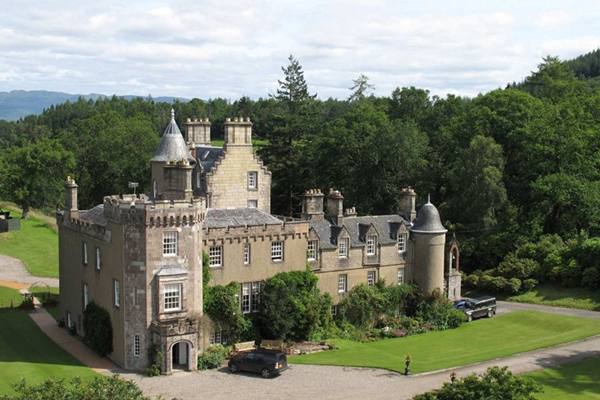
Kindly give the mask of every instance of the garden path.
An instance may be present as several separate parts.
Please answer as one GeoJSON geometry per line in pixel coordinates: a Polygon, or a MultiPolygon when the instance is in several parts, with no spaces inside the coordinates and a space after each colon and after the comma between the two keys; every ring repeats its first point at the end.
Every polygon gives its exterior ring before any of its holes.
{"type": "Polygon", "coordinates": [[[16,258],[4,255],[0,255],[0,281],[5,282],[0,284],[2,286],[11,287],[19,289],[23,287],[15,287],[19,284],[24,284],[28,287],[32,285],[39,286],[59,287],[59,282],[58,278],[38,277],[31,275],[24,266],[23,262],[16,258]]]}

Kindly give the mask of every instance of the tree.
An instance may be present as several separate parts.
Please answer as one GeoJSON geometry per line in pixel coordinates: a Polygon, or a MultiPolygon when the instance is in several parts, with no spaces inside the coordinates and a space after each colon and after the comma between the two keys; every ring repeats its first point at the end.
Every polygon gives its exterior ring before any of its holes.
{"type": "Polygon", "coordinates": [[[528,378],[514,375],[509,371],[507,367],[491,367],[484,374],[480,375],[473,374],[461,379],[454,379],[449,383],[445,383],[441,389],[415,396],[413,400],[479,400],[483,399],[490,400],[534,400],[537,398],[536,394],[541,392],[540,386],[532,381],[528,378]]]}
{"type": "Polygon", "coordinates": [[[229,339],[233,342],[238,341],[249,327],[250,322],[245,319],[240,309],[239,298],[240,286],[237,282],[233,282],[226,285],[218,285],[205,288],[204,303],[204,311],[210,316],[211,320],[226,332],[229,339]]]}
{"type": "Polygon", "coordinates": [[[353,86],[348,89],[352,92],[347,101],[353,101],[360,100],[366,97],[368,93],[374,90],[375,86],[368,83],[369,79],[366,75],[362,74],[359,77],[353,80],[353,86]]]}
{"type": "Polygon", "coordinates": [[[3,198],[13,201],[22,208],[22,218],[27,218],[30,208],[35,207],[39,208],[52,207],[62,204],[63,184],[67,175],[73,171],[75,166],[73,154],[65,149],[58,141],[46,138],[42,138],[19,147],[14,146],[7,150],[0,173],[4,175],[2,179],[3,183],[0,187],[3,198]]]}
{"type": "Polygon", "coordinates": [[[84,341],[86,344],[100,355],[105,356],[109,354],[113,351],[113,334],[111,321],[109,313],[103,308],[92,301],[85,308],[83,318],[83,325],[85,334],[84,341]]]}
{"type": "Polygon", "coordinates": [[[13,386],[14,394],[1,395],[0,400],[103,400],[107,399],[116,400],[150,400],[150,398],[146,397],[136,384],[131,381],[120,378],[117,374],[110,377],[102,376],[98,376],[90,380],[82,380],[76,377],[70,381],[58,380],[50,379],[40,384],[34,385],[29,385],[24,379],[13,386]]]}
{"type": "Polygon", "coordinates": [[[291,340],[307,340],[317,329],[327,327],[331,320],[331,298],[326,294],[322,294],[317,287],[318,277],[310,271],[293,271],[280,273],[266,280],[261,293],[261,301],[259,312],[257,316],[262,334],[265,338],[291,340]]]}
{"type": "Polygon", "coordinates": [[[278,80],[279,87],[277,90],[277,94],[274,98],[284,103],[293,110],[297,107],[298,104],[316,98],[316,94],[309,94],[308,87],[304,77],[304,72],[298,60],[292,54],[288,58],[289,63],[287,67],[281,67],[281,69],[284,74],[284,80],[278,80]]]}

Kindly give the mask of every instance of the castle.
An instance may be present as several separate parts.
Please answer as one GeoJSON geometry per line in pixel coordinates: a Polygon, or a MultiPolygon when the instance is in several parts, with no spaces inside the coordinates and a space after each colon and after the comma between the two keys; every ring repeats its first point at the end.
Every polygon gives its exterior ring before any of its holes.
{"type": "Polygon", "coordinates": [[[60,313],[68,327],[83,335],[83,310],[92,300],[108,311],[113,327],[113,351],[109,356],[117,365],[130,370],[144,370],[150,363],[150,348],[157,348],[165,355],[161,371],[167,375],[177,368],[191,370],[196,369],[196,357],[210,344],[226,341],[225,335],[203,312],[202,253],[208,253],[212,285],[240,282],[241,288],[239,296],[242,313],[253,313],[259,308],[262,281],[280,272],[306,269],[308,265],[319,277],[319,289],[332,295],[335,304],[354,286],[361,283],[372,285],[381,278],[388,284],[415,282],[425,292],[444,290],[451,299],[460,297],[460,274],[458,270],[458,247],[456,241],[446,242],[446,234],[437,209],[428,201],[416,214],[414,189],[403,189],[398,215],[358,216],[354,208],[344,208],[342,193],[331,189],[327,195],[316,189],[305,191],[301,218],[284,220],[270,214],[271,173],[255,154],[252,145],[252,124],[248,118],[227,119],[224,125],[225,140],[223,148],[210,146],[210,122],[206,119],[188,119],[185,125],[186,139],[182,136],[173,113],[151,161],[151,194],[128,194],[105,196],[102,204],[88,210],[78,210],[76,181],[69,177],[65,184],[65,209],[58,212],[60,281],[60,313]]]}

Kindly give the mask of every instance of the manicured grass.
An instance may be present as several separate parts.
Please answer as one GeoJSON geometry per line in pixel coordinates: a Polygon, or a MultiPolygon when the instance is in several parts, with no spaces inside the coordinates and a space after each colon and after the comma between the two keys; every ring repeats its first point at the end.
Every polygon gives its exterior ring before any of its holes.
{"type": "Polygon", "coordinates": [[[4,287],[0,286],[0,309],[15,307],[18,307],[22,302],[23,297],[18,290],[4,287]]]}
{"type": "MultiPolygon", "coordinates": [[[[43,277],[58,277],[58,236],[55,230],[51,228],[49,221],[41,216],[37,217],[31,214],[27,220],[21,220],[21,230],[0,234],[0,254],[11,256],[21,260],[32,275],[43,277]]],[[[11,215],[19,218],[21,214],[11,209],[11,215]]]]}
{"type": "Polygon", "coordinates": [[[290,363],[370,367],[381,368],[400,372],[404,371],[404,361],[407,354],[412,358],[411,370],[416,373],[441,369],[474,363],[555,345],[580,339],[600,333],[600,321],[531,311],[513,312],[490,319],[481,319],[454,329],[395,339],[388,339],[365,343],[343,340],[333,340],[339,349],[313,354],[290,357],[290,363]]]}
{"type": "Polygon", "coordinates": [[[96,375],[92,370],[82,365],[74,358],[60,348],[41,331],[24,311],[0,311],[0,395],[12,392],[11,385],[23,378],[32,383],[39,383],[48,378],[63,378],[68,379],[79,376],[85,379],[96,375]]]}
{"type": "MultiPolygon", "coordinates": [[[[253,139],[252,142],[254,147],[258,149],[266,145],[267,144],[267,140],[263,139],[253,139]]],[[[224,145],[224,141],[223,139],[220,139],[216,140],[211,140],[211,145],[217,147],[223,147],[224,145]]]]}
{"type": "Polygon", "coordinates": [[[600,400],[600,357],[593,357],[588,359],[556,368],[546,369],[526,375],[543,386],[543,393],[537,396],[539,400],[600,400]]]}
{"type": "Polygon", "coordinates": [[[596,311],[600,311],[600,291],[581,288],[566,288],[550,285],[541,285],[530,291],[519,295],[507,298],[508,301],[520,302],[553,306],[582,309],[596,311]]]}

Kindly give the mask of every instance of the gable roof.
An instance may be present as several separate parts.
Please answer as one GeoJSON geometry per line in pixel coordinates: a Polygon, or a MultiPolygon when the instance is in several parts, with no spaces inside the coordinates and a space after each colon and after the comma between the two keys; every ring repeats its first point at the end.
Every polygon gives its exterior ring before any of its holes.
{"type": "Polygon", "coordinates": [[[320,240],[320,247],[324,249],[332,249],[337,247],[337,238],[341,230],[344,229],[349,233],[352,247],[359,247],[364,246],[366,239],[365,235],[372,227],[377,233],[379,243],[384,245],[389,244],[395,244],[397,239],[397,233],[402,225],[408,226],[410,225],[401,215],[390,215],[366,216],[353,216],[343,217],[341,226],[335,225],[329,219],[317,220],[309,220],[310,226],[314,231],[320,240]]]}
{"type": "Polygon", "coordinates": [[[202,172],[206,173],[210,172],[213,168],[216,162],[224,153],[224,149],[220,147],[206,146],[196,146],[196,158],[198,165],[200,165],[202,172]]]}

